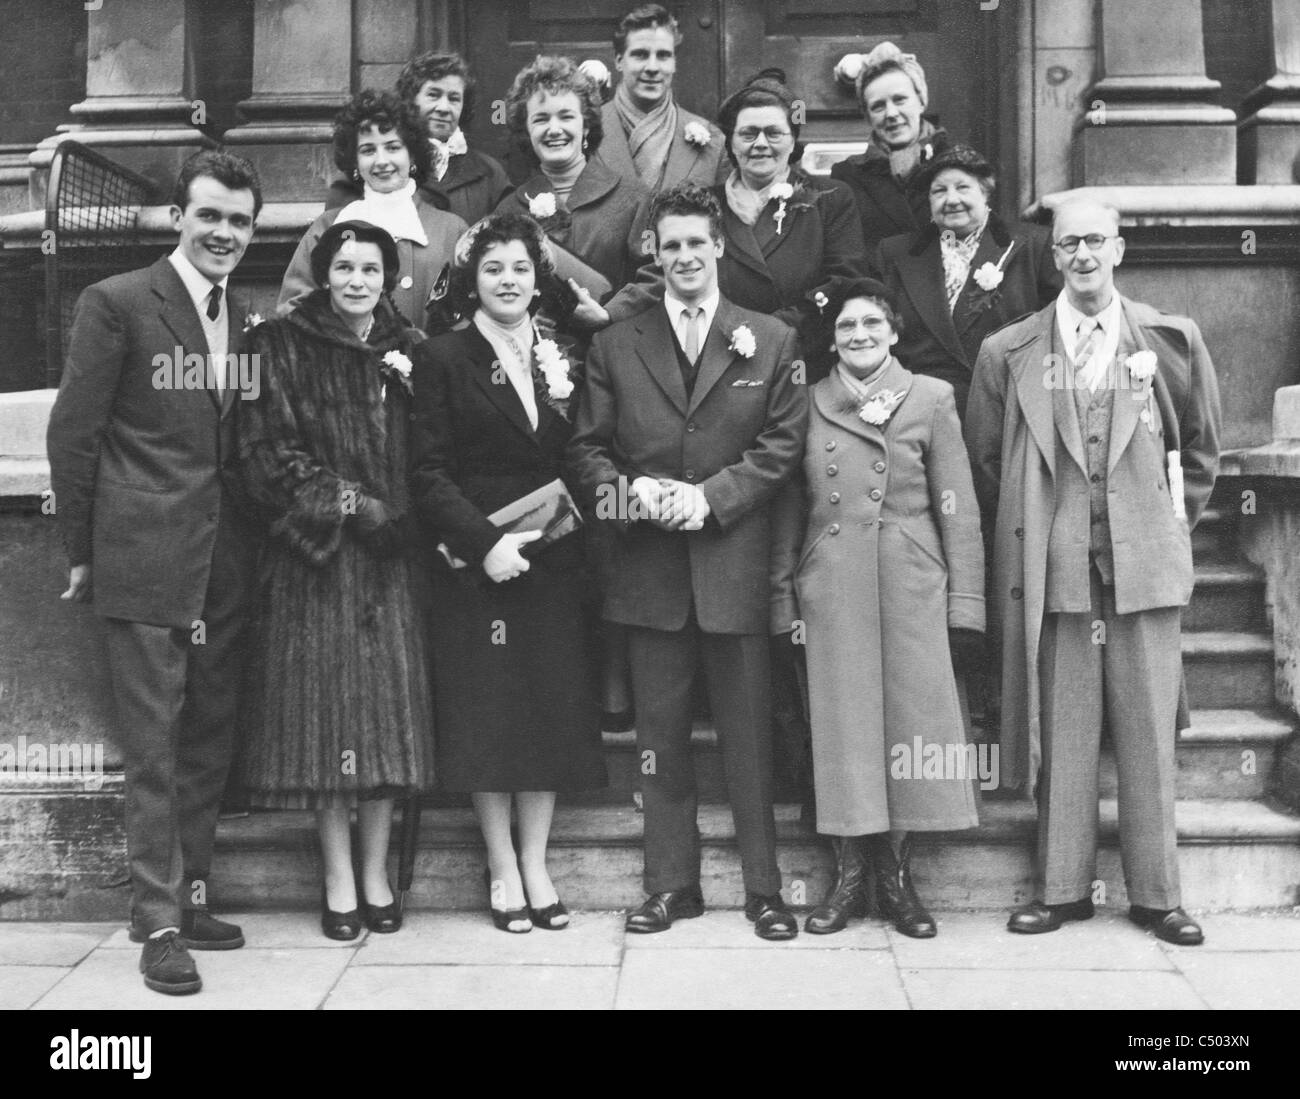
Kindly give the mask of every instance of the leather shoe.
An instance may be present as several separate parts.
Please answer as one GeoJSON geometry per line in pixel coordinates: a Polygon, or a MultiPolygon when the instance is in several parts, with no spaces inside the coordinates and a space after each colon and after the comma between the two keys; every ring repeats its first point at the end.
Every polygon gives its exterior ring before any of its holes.
{"type": "Polygon", "coordinates": [[[1091,897],[1085,897],[1077,901],[1051,905],[1036,901],[1013,912],[1008,922],[1007,929],[1014,933],[1035,934],[1056,931],[1066,922],[1091,919],[1096,914],[1091,897]]]}
{"type": "Polygon", "coordinates": [[[182,913],[180,934],[189,950],[230,950],[240,948],[246,944],[240,926],[220,920],[203,910],[187,910],[182,913]]]}
{"type": "Polygon", "coordinates": [[[162,993],[176,995],[197,993],[202,988],[202,982],[194,962],[186,949],[185,942],[177,931],[169,931],[160,936],[145,941],[139,965],[147,988],[162,993]]]}
{"type": "Polygon", "coordinates": [[[1173,944],[1189,946],[1200,945],[1204,942],[1204,935],[1199,925],[1185,913],[1181,907],[1176,907],[1170,910],[1161,910],[1132,905],[1129,910],[1129,919],[1140,927],[1152,931],[1156,937],[1173,944]]]}
{"type": "Polygon", "coordinates": [[[768,897],[753,893],[746,893],[745,917],[755,924],[755,933],[758,937],[771,941],[783,941],[795,938],[798,932],[797,919],[787,907],[779,892],[768,897]]]}
{"type": "Polygon", "coordinates": [[[393,933],[401,929],[403,922],[403,917],[398,900],[394,899],[390,904],[383,906],[375,906],[363,901],[362,908],[363,919],[366,926],[370,931],[381,934],[393,933]]]}
{"type": "Polygon", "coordinates": [[[625,921],[625,931],[638,933],[654,933],[668,930],[676,919],[697,918],[703,914],[703,903],[702,894],[698,886],[693,888],[656,893],[647,898],[640,907],[629,912],[625,921]]]}

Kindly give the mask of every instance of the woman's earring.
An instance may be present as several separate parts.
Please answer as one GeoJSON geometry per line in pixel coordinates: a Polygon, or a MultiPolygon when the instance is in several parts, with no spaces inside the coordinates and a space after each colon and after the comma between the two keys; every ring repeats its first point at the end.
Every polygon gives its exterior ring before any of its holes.
{"type": "Polygon", "coordinates": [[[588,149],[588,138],[584,135],[582,143],[582,152],[586,153],[588,149]]]}
{"type": "Polygon", "coordinates": [[[355,182],[361,182],[361,177],[360,173],[358,169],[354,168],[352,172],[352,177],[355,182]]]}

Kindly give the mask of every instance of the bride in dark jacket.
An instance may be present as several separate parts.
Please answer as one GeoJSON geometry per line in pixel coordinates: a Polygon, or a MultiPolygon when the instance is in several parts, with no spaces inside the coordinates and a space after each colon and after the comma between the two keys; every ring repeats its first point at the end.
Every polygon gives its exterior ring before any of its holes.
{"type": "Polygon", "coordinates": [[[322,928],[330,939],[356,939],[363,921],[373,932],[396,932],[402,921],[386,871],[393,800],[430,787],[430,704],[426,660],[402,520],[409,504],[405,479],[411,357],[421,333],[406,326],[385,296],[399,275],[398,247],[386,232],[364,221],[337,221],[325,229],[310,258],[317,290],[303,299],[288,317],[259,325],[250,332],[250,350],[260,370],[260,398],[240,408],[239,445],[243,478],[270,530],[260,567],[256,642],[243,725],[245,781],[256,805],[317,810],[324,869],[322,928]],[[354,879],[349,812],[355,805],[360,825],[361,890],[354,879]]]}

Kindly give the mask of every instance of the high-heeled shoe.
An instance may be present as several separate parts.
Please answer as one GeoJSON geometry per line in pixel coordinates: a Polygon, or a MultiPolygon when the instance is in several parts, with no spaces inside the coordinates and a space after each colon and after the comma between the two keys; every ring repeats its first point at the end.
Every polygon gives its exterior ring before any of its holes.
{"type": "Polygon", "coordinates": [[[403,915],[399,901],[394,893],[394,900],[387,905],[375,906],[362,899],[362,912],[365,925],[372,931],[381,934],[393,933],[401,929],[403,922],[403,915]]]}
{"type": "Polygon", "coordinates": [[[530,909],[526,907],[504,910],[499,910],[492,906],[491,901],[492,888],[490,867],[484,869],[484,879],[489,895],[489,911],[495,927],[500,930],[515,934],[528,933],[533,927],[530,917],[530,909]],[[527,922],[528,926],[517,928],[508,926],[512,923],[527,922]]]}
{"type": "Polygon", "coordinates": [[[569,926],[569,913],[565,905],[558,898],[554,903],[542,909],[535,908],[530,905],[528,909],[529,916],[533,924],[546,930],[563,930],[569,926]]]}
{"type": "Polygon", "coordinates": [[[326,887],[322,884],[321,903],[322,912],[321,923],[322,931],[327,938],[338,941],[353,941],[361,934],[361,915],[357,908],[345,913],[332,911],[328,906],[326,887]]]}

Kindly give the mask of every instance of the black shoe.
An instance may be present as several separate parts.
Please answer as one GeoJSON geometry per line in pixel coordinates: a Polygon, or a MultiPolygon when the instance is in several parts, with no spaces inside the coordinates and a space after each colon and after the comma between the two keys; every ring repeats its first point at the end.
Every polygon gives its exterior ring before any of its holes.
{"type": "Polygon", "coordinates": [[[1050,905],[1037,901],[1014,911],[1010,916],[1007,927],[1010,932],[1026,934],[1036,934],[1056,931],[1066,922],[1073,920],[1080,921],[1093,918],[1095,911],[1091,897],[1085,897],[1077,901],[1050,905]]]}
{"type": "Polygon", "coordinates": [[[529,905],[528,914],[533,924],[546,930],[561,930],[569,926],[569,914],[565,905],[558,899],[552,904],[540,910],[529,905]]]}
{"type": "Polygon", "coordinates": [[[145,941],[139,965],[146,987],[157,992],[174,995],[196,994],[202,987],[202,982],[194,962],[186,949],[185,942],[177,931],[169,931],[160,936],[145,941]]]}
{"type": "Polygon", "coordinates": [[[704,909],[702,895],[698,886],[690,888],[653,894],[644,901],[641,906],[626,915],[624,930],[637,933],[653,933],[668,930],[676,919],[696,918],[702,915],[704,909]]]}
{"type": "Polygon", "coordinates": [[[203,910],[187,910],[182,913],[180,934],[189,950],[208,951],[231,950],[246,945],[240,926],[220,920],[203,910]]]}
{"type": "Polygon", "coordinates": [[[370,931],[381,934],[393,933],[401,929],[403,922],[403,915],[398,901],[394,899],[390,904],[383,906],[374,906],[364,902],[362,906],[363,921],[370,931]]]}
{"type": "Polygon", "coordinates": [[[779,892],[769,896],[765,896],[751,892],[746,894],[745,913],[746,918],[755,924],[755,933],[758,937],[771,941],[783,941],[795,938],[798,932],[797,921],[793,913],[789,910],[779,892]]]}
{"type": "Polygon", "coordinates": [[[326,890],[322,885],[321,903],[322,907],[321,926],[325,937],[338,941],[353,941],[360,935],[362,923],[359,909],[354,909],[345,913],[332,911],[328,906],[326,890]]]}
{"type": "Polygon", "coordinates": [[[830,934],[844,930],[850,917],[862,917],[867,913],[868,901],[867,864],[857,837],[836,837],[832,841],[836,856],[836,879],[828,897],[810,913],[805,922],[805,931],[814,934],[830,934]]]}
{"type": "Polygon", "coordinates": [[[526,907],[504,910],[499,910],[491,905],[491,869],[485,866],[484,875],[484,881],[489,893],[489,910],[494,926],[499,930],[515,934],[529,933],[533,928],[530,916],[530,910],[526,907]],[[510,927],[510,923],[526,923],[527,926],[514,928],[510,927]]]}
{"type": "Polygon", "coordinates": [[[1201,927],[1179,907],[1168,910],[1153,909],[1132,905],[1129,910],[1129,919],[1140,927],[1152,931],[1156,937],[1173,944],[1189,946],[1200,945],[1205,941],[1201,927]]]}
{"type": "Polygon", "coordinates": [[[899,852],[896,857],[889,833],[878,833],[866,837],[866,846],[871,858],[877,902],[881,915],[892,922],[900,933],[913,938],[931,938],[937,936],[937,925],[917,895],[910,876],[910,860],[912,849],[912,836],[909,832],[903,836],[899,852]]]}

